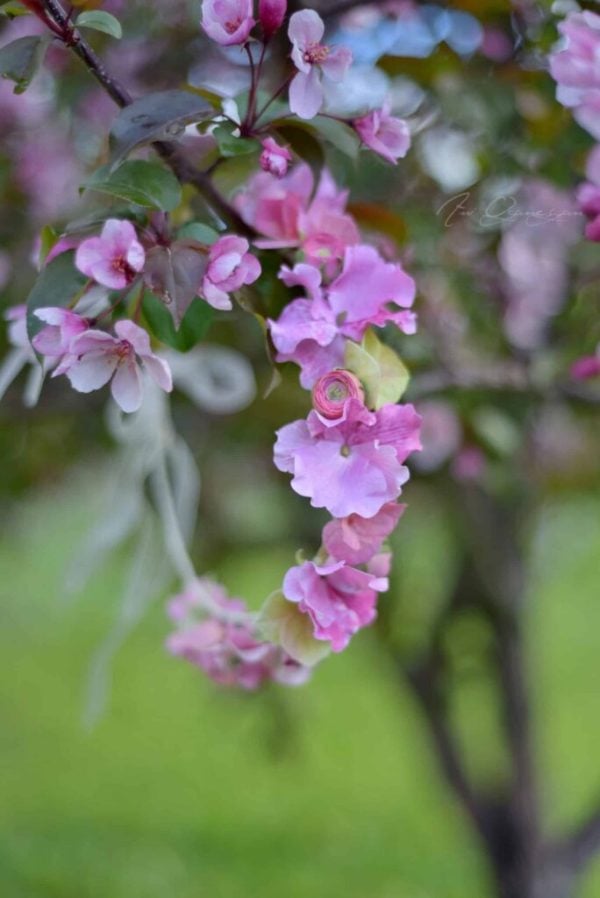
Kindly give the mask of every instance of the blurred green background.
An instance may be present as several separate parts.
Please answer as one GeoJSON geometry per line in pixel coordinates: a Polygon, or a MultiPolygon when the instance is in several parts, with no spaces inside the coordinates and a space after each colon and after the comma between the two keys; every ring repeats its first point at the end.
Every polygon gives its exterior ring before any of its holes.
{"type": "MultiPolygon", "coordinates": [[[[0,599],[1,614],[0,871],[0,894],[8,898],[231,898],[254,895],[323,898],[340,894],[353,898],[481,898],[491,894],[487,874],[462,814],[441,780],[413,700],[379,653],[372,632],[363,633],[346,653],[319,666],[311,683],[297,691],[275,687],[256,696],[220,692],[196,670],[167,656],[160,646],[169,628],[158,600],[114,660],[110,704],[93,729],[84,727],[83,716],[90,660],[112,625],[124,567],[118,560],[103,569],[83,595],[69,604],[62,592],[63,571],[88,521],[95,487],[85,470],[13,507],[3,518],[0,599]]],[[[557,827],[580,818],[600,786],[597,641],[600,628],[598,577],[600,501],[574,495],[547,501],[540,513],[532,545],[533,582],[528,629],[531,639],[537,734],[548,814],[557,827]]],[[[443,573],[437,508],[422,486],[411,486],[410,527],[398,528],[399,579],[411,585],[415,608],[443,573]]],[[[218,572],[231,589],[257,601],[278,584],[296,546],[269,544],[223,558],[218,572]]],[[[485,696],[466,672],[462,686],[461,717],[482,763],[497,750],[486,731],[485,696]]],[[[586,878],[581,896],[600,896],[599,864],[586,878]]]]}

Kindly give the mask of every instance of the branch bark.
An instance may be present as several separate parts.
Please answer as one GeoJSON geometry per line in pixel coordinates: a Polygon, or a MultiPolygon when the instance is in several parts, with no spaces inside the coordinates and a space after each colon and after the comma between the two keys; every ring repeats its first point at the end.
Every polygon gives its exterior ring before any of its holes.
{"type": "MultiPolygon", "coordinates": [[[[180,182],[192,185],[225,223],[239,233],[250,237],[254,236],[254,232],[241,217],[237,211],[218,191],[207,174],[195,168],[181,152],[175,143],[168,141],[160,141],[153,144],[154,149],[169,166],[180,182]]],[[[121,83],[110,74],[98,56],[73,25],[57,0],[42,0],[46,12],[59,29],[63,43],[77,55],[92,75],[120,109],[129,105],[134,99],[121,83]]]]}

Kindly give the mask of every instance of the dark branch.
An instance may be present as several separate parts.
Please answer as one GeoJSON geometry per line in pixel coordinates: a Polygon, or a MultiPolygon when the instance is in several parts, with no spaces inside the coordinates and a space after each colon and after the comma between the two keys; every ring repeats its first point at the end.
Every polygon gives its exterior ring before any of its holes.
{"type": "Polygon", "coordinates": [[[563,864],[576,874],[581,873],[588,864],[600,850],[600,806],[597,806],[583,823],[570,835],[563,840],[556,848],[556,854],[561,857],[563,864]]]}
{"type": "MultiPolygon", "coordinates": [[[[173,142],[162,141],[153,143],[154,148],[169,166],[181,183],[187,183],[195,187],[213,209],[227,224],[238,232],[247,236],[253,236],[254,232],[244,221],[239,214],[215,188],[209,176],[192,165],[173,142]]],[[[130,104],[133,99],[127,90],[109,73],[100,59],[75,28],[57,0],[42,0],[45,9],[60,31],[61,39],[82,61],[88,70],[118,106],[122,108],[130,104]]]]}

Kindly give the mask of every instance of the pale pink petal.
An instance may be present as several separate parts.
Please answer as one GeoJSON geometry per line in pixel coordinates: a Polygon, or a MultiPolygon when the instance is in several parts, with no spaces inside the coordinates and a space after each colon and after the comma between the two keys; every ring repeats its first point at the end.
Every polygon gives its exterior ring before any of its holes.
{"type": "Polygon", "coordinates": [[[171,392],[173,387],[171,370],[167,362],[158,356],[154,355],[143,355],[144,365],[150,375],[160,388],[167,392],[171,392]]]}
{"type": "Polygon", "coordinates": [[[289,90],[289,101],[291,111],[303,119],[308,120],[313,118],[320,110],[323,100],[323,89],[320,82],[320,77],[317,67],[312,67],[309,73],[298,72],[291,83],[289,90]]]}
{"type": "Polygon", "coordinates": [[[331,47],[327,57],[321,64],[321,68],[326,77],[335,82],[339,82],[343,80],[352,61],[352,53],[347,47],[331,47]]]}
{"type": "Polygon", "coordinates": [[[79,392],[88,393],[99,389],[109,381],[117,365],[116,356],[100,351],[88,353],[69,367],[66,374],[73,388],[79,392]]]}
{"type": "Polygon", "coordinates": [[[137,363],[133,357],[129,357],[121,362],[118,366],[111,384],[111,392],[113,397],[122,410],[127,413],[131,413],[136,411],[140,408],[142,400],[142,385],[140,373],[137,363]]]}
{"type": "Polygon", "coordinates": [[[305,9],[293,14],[290,19],[288,29],[288,34],[290,41],[304,47],[320,43],[324,33],[325,27],[323,21],[316,11],[309,9],[305,9]]]}

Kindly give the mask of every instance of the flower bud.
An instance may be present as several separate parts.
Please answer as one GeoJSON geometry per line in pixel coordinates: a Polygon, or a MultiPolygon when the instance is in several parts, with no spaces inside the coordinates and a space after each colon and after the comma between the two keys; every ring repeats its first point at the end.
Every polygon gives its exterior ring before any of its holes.
{"type": "Polygon", "coordinates": [[[292,157],[291,153],[287,147],[281,147],[272,137],[268,137],[262,141],[263,150],[259,160],[261,168],[279,178],[283,177],[286,173],[292,157]]]}
{"type": "Polygon", "coordinates": [[[287,0],[259,0],[259,20],[262,27],[265,39],[269,39],[277,32],[281,25],[285,16],[287,7],[287,0]]]}
{"type": "Polygon", "coordinates": [[[347,370],[339,369],[322,376],[315,384],[312,395],[314,408],[323,418],[334,420],[343,416],[345,403],[350,399],[358,399],[360,403],[364,401],[364,392],[360,382],[356,376],[347,370]]]}

